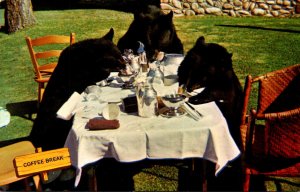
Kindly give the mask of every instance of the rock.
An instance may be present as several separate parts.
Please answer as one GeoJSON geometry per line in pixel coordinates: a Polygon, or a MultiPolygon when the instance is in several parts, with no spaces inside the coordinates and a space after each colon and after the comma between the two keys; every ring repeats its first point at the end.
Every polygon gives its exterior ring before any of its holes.
{"type": "Polygon", "coordinates": [[[284,0],[283,3],[284,6],[290,6],[291,4],[292,3],[288,0],[284,0]]]}
{"type": "Polygon", "coordinates": [[[259,8],[255,8],[252,10],[252,14],[258,16],[262,16],[266,14],[266,11],[262,9],[259,8]]]}
{"type": "Polygon", "coordinates": [[[182,5],[180,1],[178,0],[172,0],[172,4],[175,5],[173,6],[179,9],[182,9],[182,5]]]}
{"type": "Polygon", "coordinates": [[[281,9],[281,10],[278,11],[282,14],[290,14],[290,11],[281,9]]]}
{"type": "Polygon", "coordinates": [[[271,13],[274,17],[278,17],[280,15],[278,11],[271,11],[271,13]]]}
{"type": "Polygon", "coordinates": [[[205,14],[205,10],[203,8],[199,8],[195,10],[194,11],[198,14],[205,14]]]}
{"type": "Polygon", "coordinates": [[[199,4],[197,3],[192,3],[191,7],[193,11],[194,10],[197,10],[199,8],[199,4]]]}
{"type": "Polygon", "coordinates": [[[230,3],[226,3],[223,5],[223,9],[233,9],[233,5],[229,4],[230,3]]]}
{"type": "Polygon", "coordinates": [[[173,10],[174,8],[170,5],[165,3],[161,3],[161,9],[164,10],[173,10]]]}
{"type": "Polygon", "coordinates": [[[269,8],[270,7],[266,4],[264,3],[260,3],[262,4],[259,4],[259,8],[261,8],[265,10],[268,10],[269,8]]]}
{"type": "Polygon", "coordinates": [[[178,9],[176,9],[172,11],[176,14],[182,14],[182,10],[178,9]]]}
{"type": "Polygon", "coordinates": [[[250,2],[250,7],[249,7],[251,11],[256,7],[256,3],[252,2],[250,2]]]}
{"type": "Polygon", "coordinates": [[[238,0],[235,0],[234,3],[234,5],[239,7],[242,6],[242,2],[238,0]]]}
{"type": "Polygon", "coordinates": [[[272,8],[274,10],[280,10],[281,8],[281,6],[277,5],[273,5],[272,8]]]}
{"type": "Polygon", "coordinates": [[[190,10],[186,10],[185,15],[188,16],[192,16],[196,15],[194,11],[190,10]]]}
{"type": "Polygon", "coordinates": [[[214,6],[214,2],[211,0],[207,0],[207,3],[212,6],[214,6]]]}
{"type": "Polygon", "coordinates": [[[220,8],[208,7],[210,8],[206,8],[205,11],[206,13],[211,14],[217,14],[221,13],[221,9],[220,8]]]}
{"type": "Polygon", "coordinates": [[[273,15],[269,13],[268,13],[263,16],[267,17],[273,17],[273,15]]]}
{"type": "Polygon", "coordinates": [[[242,6],[244,10],[248,10],[250,5],[250,2],[246,1],[242,3],[244,4],[242,6]]]}
{"type": "Polygon", "coordinates": [[[218,1],[216,1],[214,6],[218,8],[222,8],[223,4],[222,2],[218,1]]]}
{"type": "Polygon", "coordinates": [[[191,8],[189,3],[183,3],[183,8],[191,9],[189,8],[191,8]]]}
{"type": "Polygon", "coordinates": [[[235,11],[231,10],[230,9],[229,15],[233,17],[236,17],[236,15],[235,11]]]}
{"type": "Polygon", "coordinates": [[[275,3],[275,1],[271,0],[269,0],[265,2],[269,5],[274,5],[275,3]]]}
{"type": "Polygon", "coordinates": [[[248,16],[252,15],[247,11],[243,10],[241,10],[237,12],[241,15],[248,16]]]}

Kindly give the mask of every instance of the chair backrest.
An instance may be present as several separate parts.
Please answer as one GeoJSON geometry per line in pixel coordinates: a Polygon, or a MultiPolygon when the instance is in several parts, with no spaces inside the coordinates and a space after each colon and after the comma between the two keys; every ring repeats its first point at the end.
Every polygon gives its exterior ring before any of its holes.
{"type": "Polygon", "coordinates": [[[242,115],[241,132],[242,141],[244,150],[260,151],[261,155],[266,155],[276,157],[295,158],[300,156],[300,64],[294,65],[253,78],[249,75],[247,76],[244,89],[244,103],[242,115]],[[249,115],[249,109],[250,97],[254,97],[257,98],[254,108],[249,115]],[[257,120],[264,120],[263,122],[259,122],[260,126],[255,125],[257,120]],[[251,145],[251,149],[247,148],[251,145]],[[255,148],[254,143],[257,147],[255,148]]]}
{"type": "Polygon", "coordinates": [[[58,35],[49,35],[40,37],[33,39],[30,38],[32,37],[26,37],[26,40],[29,51],[31,58],[32,64],[33,64],[36,76],[37,79],[41,79],[43,75],[43,73],[47,73],[51,74],[56,66],[58,58],[63,49],[68,45],[75,43],[75,33],[71,33],[70,36],[58,35]],[[58,45],[59,44],[63,44],[63,46],[57,47],[53,47],[54,44],[58,45]],[[44,59],[44,62],[39,62],[44,59]]]}

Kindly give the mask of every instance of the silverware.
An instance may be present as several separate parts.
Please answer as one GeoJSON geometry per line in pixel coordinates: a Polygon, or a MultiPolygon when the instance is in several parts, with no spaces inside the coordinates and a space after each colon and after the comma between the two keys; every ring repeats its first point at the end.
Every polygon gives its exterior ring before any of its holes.
{"type": "Polygon", "coordinates": [[[185,102],[189,107],[201,117],[203,117],[203,115],[191,105],[187,102],[185,102]]]}

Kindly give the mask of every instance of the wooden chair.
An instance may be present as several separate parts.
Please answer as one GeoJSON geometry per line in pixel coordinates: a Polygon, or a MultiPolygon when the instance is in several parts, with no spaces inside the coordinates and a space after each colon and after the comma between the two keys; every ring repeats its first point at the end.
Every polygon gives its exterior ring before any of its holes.
{"type": "Polygon", "coordinates": [[[52,35],[44,36],[33,39],[29,37],[25,37],[35,73],[35,80],[38,84],[38,103],[42,100],[43,93],[45,88],[45,84],[49,81],[49,79],[57,64],[58,58],[63,49],[67,45],[72,45],[75,41],[75,33],[71,33],[70,36],[56,35],[52,35]],[[64,46],[56,46],[59,44],[64,46]]]}
{"type": "Polygon", "coordinates": [[[249,191],[250,181],[250,175],[257,175],[291,177],[296,176],[300,176],[300,63],[283,69],[278,70],[253,78],[249,74],[246,78],[244,90],[244,103],[241,122],[242,122],[240,127],[243,147],[243,172],[244,174],[243,191],[249,191]],[[253,102],[248,101],[257,99],[253,107],[253,102]]]}
{"type": "Polygon", "coordinates": [[[71,166],[69,150],[65,148],[43,152],[42,153],[40,148],[36,149],[30,141],[22,141],[0,148],[0,186],[4,186],[24,179],[25,189],[27,191],[32,191],[32,190],[29,184],[29,179],[31,176],[34,182],[36,191],[42,191],[40,174],[42,174],[42,180],[47,180],[48,179],[46,171],[64,168],[71,166]],[[50,162],[49,158],[55,158],[56,161],[50,162]],[[61,159],[57,158],[59,155],[61,159]],[[34,163],[32,162],[39,162],[40,163],[34,163]]]}
{"type": "MultiPolygon", "coordinates": [[[[31,190],[30,189],[28,183],[29,183],[27,179],[30,176],[18,177],[17,175],[14,168],[13,159],[17,156],[27,154],[35,153],[35,148],[31,142],[27,141],[23,141],[13,144],[0,148],[0,163],[1,161],[0,168],[0,186],[6,185],[20,180],[24,179],[27,192],[31,190]]],[[[39,183],[40,179],[38,175],[34,175],[33,178],[35,185],[36,189],[40,188],[40,187],[39,183]]]]}

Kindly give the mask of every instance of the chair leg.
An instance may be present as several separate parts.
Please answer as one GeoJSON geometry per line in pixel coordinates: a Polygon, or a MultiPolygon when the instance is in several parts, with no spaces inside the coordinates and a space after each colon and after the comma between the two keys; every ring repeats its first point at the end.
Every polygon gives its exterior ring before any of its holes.
{"type": "Polygon", "coordinates": [[[40,103],[42,99],[45,88],[45,87],[44,83],[39,83],[38,88],[38,103],[40,103]]]}
{"type": "Polygon", "coordinates": [[[40,176],[39,175],[35,175],[34,174],[33,179],[36,189],[36,191],[41,192],[42,190],[42,188],[40,180],[40,176]]]}
{"type": "Polygon", "coordinates": [[[243,188],[243,192],[249,192],[250,182],[250,174],[244,173],[243,188]]]}
{"type": "Polygon", "coordinates": [[[25,190],[26,191],[32,191],[32,187],[31,189],[28,178],[26,178],[22,181],[24,182],[25,190]]]}

